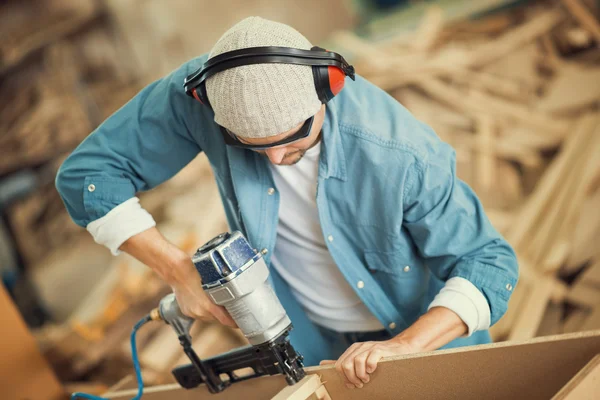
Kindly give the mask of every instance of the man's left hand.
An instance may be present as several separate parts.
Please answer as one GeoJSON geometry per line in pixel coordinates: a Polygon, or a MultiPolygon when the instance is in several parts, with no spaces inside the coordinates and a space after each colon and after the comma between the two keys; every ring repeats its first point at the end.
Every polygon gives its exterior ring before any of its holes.
{"type": "Polygon", "coordinates": [[[335,364],[336,369],[344,379],[345,383],[348,388],[361,388],[370,381],[370,374],[374,372],[380,359],[388,356],[408,354],[419,352],[420,350],[404,341],[395,338],[385,341],[373,341],[353,343],[337,361],[333,360],[325,360],[321,361],[320,365],[335,364]]]}

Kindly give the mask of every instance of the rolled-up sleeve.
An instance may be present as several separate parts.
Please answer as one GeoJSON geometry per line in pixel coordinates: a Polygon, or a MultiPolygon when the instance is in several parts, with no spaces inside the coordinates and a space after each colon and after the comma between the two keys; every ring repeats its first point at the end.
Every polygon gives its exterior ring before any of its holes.
{"type": "Polygon", "coordinates": [[[456,277],[462,278],[468,281],[483,294],[489,305],[490,311],[490,321],[492,325],[499,320],[506,311],[508,302],[518,278],[518,265],[513,249],[492,225],[486,216],[480,202],[470,187],[457,178],[455,168],[455,153],[451,147],[438,141],[431,145],[426,157],[420,159],[416,157],[409,167],[403,195],[404,223],[421,255],[425,258],[428,266],[434,275],[445,282],[456,277]]]}
{"type": "Polygon", "coordinates": [[[148,190],[170,178],[194,158],[203,148],[201,129],[213,121],[211,115],[198,104],[185,95],[182,86],[185,76],[204,61],[201,57],[185,64],[169,75],[147,86],[130,101],[110,117],[85,139],[61,165],[56,178],[56,186],[72,219],[79,225],[85,227],[91,222],[103,217],[120,204],[134,197],[137,192],[148,190]]]}

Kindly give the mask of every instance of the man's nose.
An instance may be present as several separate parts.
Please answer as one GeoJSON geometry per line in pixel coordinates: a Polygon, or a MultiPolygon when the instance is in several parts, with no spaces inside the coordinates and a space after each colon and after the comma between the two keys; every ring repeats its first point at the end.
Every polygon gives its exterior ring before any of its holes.
{"type": "Polygon", "coordinates": [[[276,164],[280,164],[286,153],[286,149],[287,148],[284,147],[280,148],[274,148],[265,150],[265,152],[271,163],[276,164]]]}

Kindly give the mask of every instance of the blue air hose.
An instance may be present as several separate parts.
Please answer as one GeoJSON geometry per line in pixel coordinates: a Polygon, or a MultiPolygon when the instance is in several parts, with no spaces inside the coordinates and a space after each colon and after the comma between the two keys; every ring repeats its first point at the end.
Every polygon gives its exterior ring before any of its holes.
{"type": "MultiPolygon", "coordinates": [[[[135,371],[138,387],[138,392],[136,396],[131,400],[137,400],[141,399],[143,392],[143,384],[139,362],[137,353],[136,340],[136,334],[139,328],[152,319],[149,314],[137,322],[133,328],[130,338],[132,357],[133,364],[135,371]]],[[[96,400],[110,400],[106,398],[88,394],[84,393],[76,392],[71,395],[71,400],[83,399],[96,400]]]]}

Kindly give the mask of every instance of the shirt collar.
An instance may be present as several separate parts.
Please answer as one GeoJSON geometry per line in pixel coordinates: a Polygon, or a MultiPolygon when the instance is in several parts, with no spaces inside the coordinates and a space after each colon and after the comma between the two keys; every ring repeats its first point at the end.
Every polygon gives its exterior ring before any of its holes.
{"type": "Polygon", "coordinates": [[[336,105],[333,100],[326,105],[326,113],[322,129],[322,135],[323,147],[321,153],[320,160],[324,167],[320,169],[320,174],[324,174],[325,178],[333,177],[345,181],[346,179],[346,161],[340,132],[336,105]]]}

